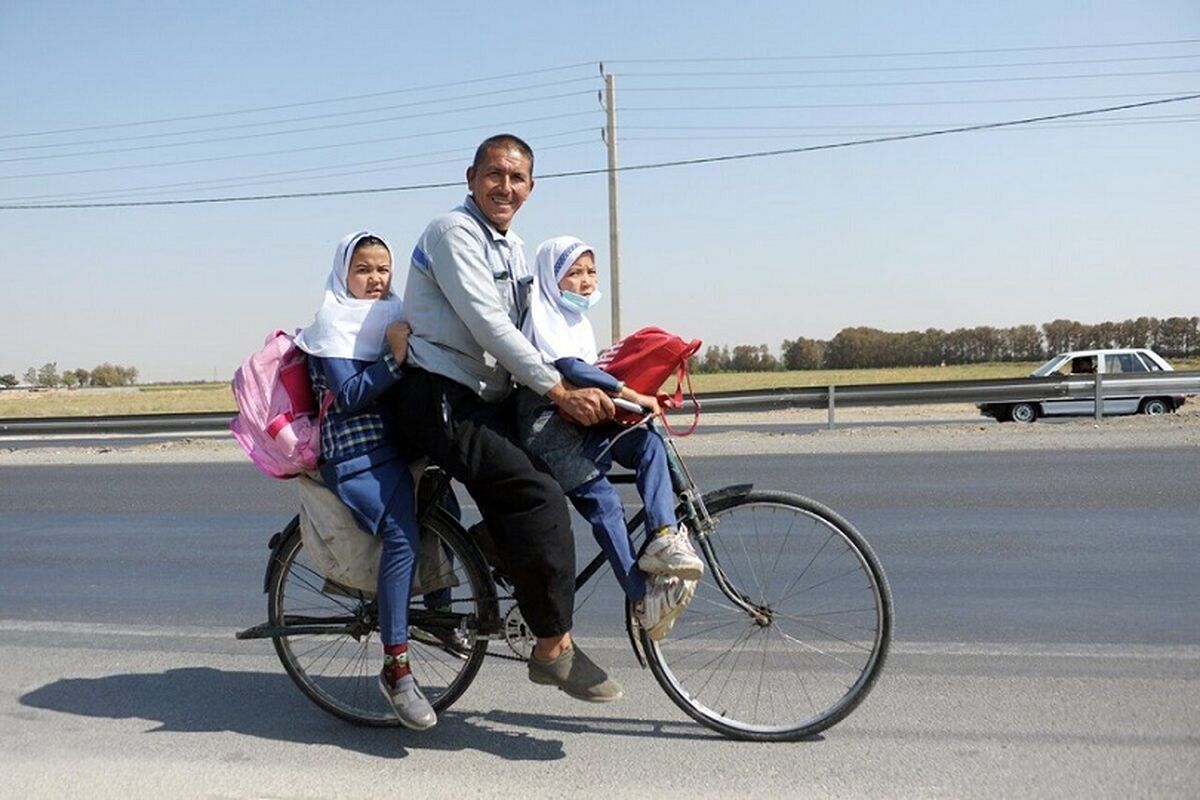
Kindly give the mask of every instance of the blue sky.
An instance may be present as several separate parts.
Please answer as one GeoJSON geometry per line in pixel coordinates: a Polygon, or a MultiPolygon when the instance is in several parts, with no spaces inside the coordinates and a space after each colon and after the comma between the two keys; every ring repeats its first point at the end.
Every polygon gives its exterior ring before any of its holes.
{"type": "MultiPolygon", "coordinates": [[[[490,16],[471,3],[43,3],[0,4],[0,204],[201,198],[459,182],[477,140],[502,128],[526,136],[538,153],[537,174],[604,167],[598,61],[617,77],[620,162],[628,165],[796,147],[1100,107],[1200,91],[1200,5],[1192,3],[509,3],[490,16]]],[[[1200,314],[1198,100],[1074,122],[722,163],[623,173],[620,177],[623,327],[658,325],[716,344],[778,344],[787,337],[827,338],[849,324],[905,329],[1200,314]]],[[[410,248],[429,218],[461,201],[466,185],[417,191],[241,203],[106,209],[0,211],[0,374],[53,361],[65,369],[111,361],[139,367],[144,380],[226,378],[271,328],[303,326],[312,318],[336,240],[353,228],[376,228],[392,241],[402,278],[410,248]]],[[[571,232],[596,244],[603,272],[608,258],[606,179],[598,176],[541,180],[516,222],[531,251],[543,238],[571,232]]],[[[594,315],[601,338],[610,332],[606,307],[594,315]]]]}

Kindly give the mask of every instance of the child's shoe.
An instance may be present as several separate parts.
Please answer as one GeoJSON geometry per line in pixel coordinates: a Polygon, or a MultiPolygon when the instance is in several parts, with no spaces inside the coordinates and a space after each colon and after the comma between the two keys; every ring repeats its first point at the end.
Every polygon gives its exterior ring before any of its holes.
{"type": "Polygon", "coordinates": [[[661,640],[671,628],[676,620],[683,612],[693,597],[696,585],[695,581],[681,579],[673,575],[657,576],[652,576],[647,582],[646,594],[634,604],[634,611],[638,624],[645,630],[652,641],[661,640]]]}
{"type": "Polygon", "coordinates": [[[406,728],[419,731],[426,730],[436,725],[437,719],[435,711],[419,689],[412,674],[408,673],[398,678],[393,686],[386,679],[386,670],[379,675],[379,685],[383,694],[395,712],[401,724],[406,728]]]}
{"type": "Polygon", "coordinates": [[[638,566],[647,573],[674,575],[687,580],[697,580],[702,576],[704,567],[703,562],[692,547],[686,526],[681,523],[677,531],[654,536],[644,552],[638,560],[638,566]]]}

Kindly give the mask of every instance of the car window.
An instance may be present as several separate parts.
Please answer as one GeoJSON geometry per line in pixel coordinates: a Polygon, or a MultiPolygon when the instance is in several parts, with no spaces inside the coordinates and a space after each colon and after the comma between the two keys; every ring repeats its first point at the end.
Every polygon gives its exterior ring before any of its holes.
{"type": "Polygon", "coordinates": [[[1133,354],[1127,353],[1122,353],[1118,354],[1110,354],[1106,355],[1106,372],[1111,373],[1134,372],[1146,371],[1145,365],[1140,360],[1135,358],[1133,354]]]}
{"type": "Polygon", "coordinates": [[[1134,354],[1138,362],[1142,365],[1139,371],[1162,371],[1160,366],[1153,360],[1141,354],[1134,354]]]}
{"type": "Polygon", "coordinates": [[[1063,355],[1059,355],[1047,361],[1033,371],[1032,376],[1037,377],[1041,377],[1069,373],[1069,368],[1070,360],[1063,355]]]}

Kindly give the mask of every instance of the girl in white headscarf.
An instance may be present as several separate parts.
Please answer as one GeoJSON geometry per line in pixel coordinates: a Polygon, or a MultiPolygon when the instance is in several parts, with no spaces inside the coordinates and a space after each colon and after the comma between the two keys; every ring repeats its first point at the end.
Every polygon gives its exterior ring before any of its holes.
{"type": "MultiPolygon", "coordinates": [[[[633,602],[637,620],[655,641],[665,635],[691,598],[704,566],[689,542],[686,528],[675,519],[675,501],[664,444],[658,432],[645,428],[630,429],[617,438],[615,425],[580,428],[562,418],[552,406],[525,389],[518,404],[520,432],[524,446],[546,463],[578,511],[591,523],[595,538],[605,552],[625,592],[633,602]],[[613,460],[635,470],[638,489],[644,503],[651,540],[640,560],[634,557],[620,497],[606,476],[613,460]]],[[[658,399],[640,394],[593,365],[597,357],[595,335],[585,313],[599,301],[594,250],[576,237],[562,236],[544,242],[537,250],[535,279],[523,333],[572,385],[595,387],[659,413],[658,399]]]]}
{"type": "Polygon", "coordinates": [[[436,714],[416,684],[408,660],[408,608],[413,569],[420,549],[412,478],[406,461],[376,401],[403,378],[401,365],[406,354],[407,326],[398,321],[402,310],[401,300],[392,290],[391,250],[383,239],[364,230],[342,238],[336,250],[323,301],[315,319],[296,339],[297,345],[309,355],[309,370],[318,404],[328,412],[322,417],[320,471],[325,482],[351,510],[359,527],[383,540],[376,596],[385,657],[378,684],[404,726],[420,731],[436,724],[436,714]]]}

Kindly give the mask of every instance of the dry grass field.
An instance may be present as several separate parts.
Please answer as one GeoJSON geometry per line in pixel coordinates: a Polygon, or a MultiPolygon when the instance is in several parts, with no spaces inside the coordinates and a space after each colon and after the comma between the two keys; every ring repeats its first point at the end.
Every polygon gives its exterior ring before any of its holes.
{"type": "MultiPolygon", "coordinates": [[[[134,387],[39,390],[9,390],[0,392],[0,419],[232,411],[236,408],[228,383],[197,383],[193,384],[160,384],[134,387]]],[[[976,365],[850,370],[829,370],[756,373],[728,373],[696,375],[693,382],[697,392],[706,392],[855,384],[971,380],[1027,376],[1037,363],[989,363],[976,365]]],[[[1200,371],[1200,358],[1173,361],[1177,370],[1200,371]]]]}
{"type": "Polygon", "coordinates": [[[48,417],[122,415],[198,412],[233,411],[235,407],[229,383],[204,383],[200,384],[158,385],[136,387],[106,388],[59,389],[38,391],[14,390],[0,392],[0,419],[48,417]]]}

